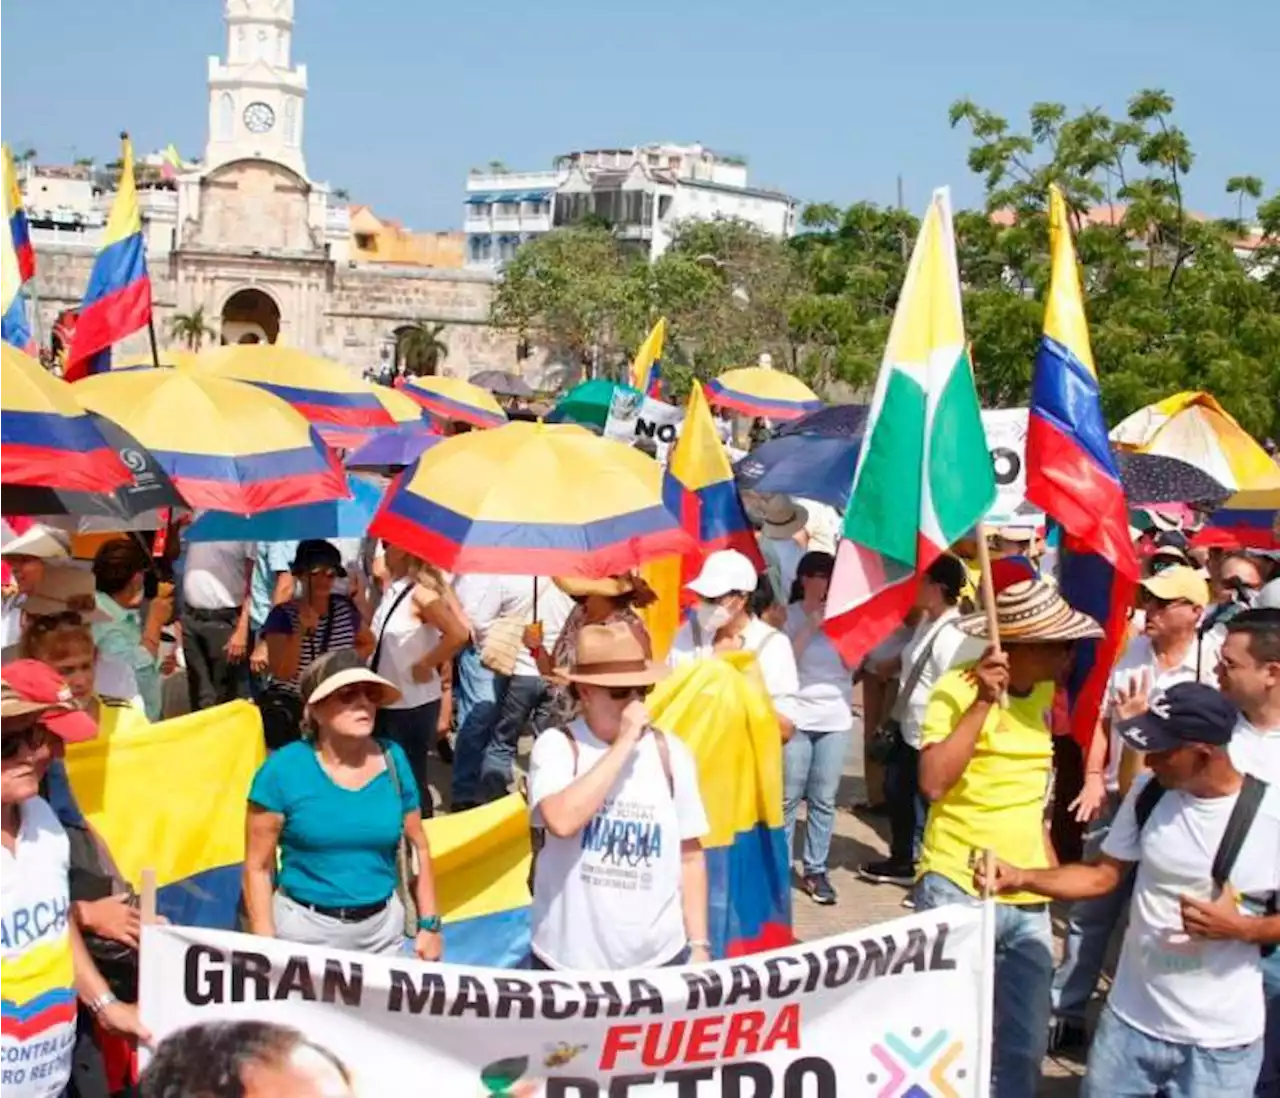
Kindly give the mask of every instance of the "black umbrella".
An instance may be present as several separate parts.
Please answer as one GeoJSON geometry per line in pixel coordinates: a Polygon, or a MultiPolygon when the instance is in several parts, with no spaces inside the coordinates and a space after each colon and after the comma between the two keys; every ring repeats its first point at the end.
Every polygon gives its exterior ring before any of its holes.
{"type": "Polygon", "coordinates": [[[474,374],[468,379],[471,383],[498,395],[529,398],[534,395],[533,389],[519,376],[510,372],[498,370],[484,370],[474,374]]]}
{"type": "Polygon", "coordinates": [[[1167,456],[1119,450],[1114,450],[1114,455],[1125,491],[1130,503],[1137,505],[1155,505],[1163,503],[1181,503],[1215,505],[1232,495],[1231,491],[1211,476],[1192,464],[1167,456]]]}
{"type": "Polygon", "coordinates": [[[832,438],[861,438],[865,431],[869,410],[868,405],[846,404],[825,407],[795,420],[781,424],[774,432],[775,437],[794,435],[819,435],[832,438]]]}
{"type": "Polygon", "coordinates": [[[112,421],[92,412],[87,414],[133,475],[133,482],[110,494],[78,492],[43,487],[5,486],[0,508],[4,515],[74,516],[99,519],[120,520],[124,526],[145,513],[163,508],[187,508],[187,504],[153,456],[128,433],[112,421]]]}

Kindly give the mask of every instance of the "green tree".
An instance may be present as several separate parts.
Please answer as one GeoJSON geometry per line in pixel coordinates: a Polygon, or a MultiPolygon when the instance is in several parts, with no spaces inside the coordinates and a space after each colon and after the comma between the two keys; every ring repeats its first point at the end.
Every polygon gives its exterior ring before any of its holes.
{"type": "Polygon", "coordinates": [[[407,373],[416,376],[436,375],[439,366],[448,355],[449,347],[441,338],[445,328],[445,324],[417,321],[409,328],[399,333],[397,340],[398,360],[407,373]]]}
{"type": "Polygon", "coordinates": [[[1259,177],[1251,175],[1231,176],[1226,183],[1226,193],[1237,195],[1237,223],[1243,229],[1245,225],[1244,208],[1244,201],[1246,197],[1256,201],[1262,197],[1263,189],[1263,182],[1259,177]]]}
{"type": "Polygon", "coordinates": [[[185,345],[189,350],[198,351],[206,337],[213,339],[217,337],[217,331],[208,324],[203,306],[198,306],[188,313],[177,313],[169,321],[170,338],[185,345]]]}

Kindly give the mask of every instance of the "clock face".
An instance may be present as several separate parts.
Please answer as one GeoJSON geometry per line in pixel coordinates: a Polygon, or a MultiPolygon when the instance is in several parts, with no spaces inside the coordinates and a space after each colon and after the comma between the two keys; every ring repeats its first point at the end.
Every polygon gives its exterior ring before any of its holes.
{"type": "Polygon", "coordinates": [[[244,124],[249,131],[257,134],[266,133],[273,127],[275,120],[274,112],[268,104],[261,102],[253,102],[246,107],[243,113],[244,124]]]}

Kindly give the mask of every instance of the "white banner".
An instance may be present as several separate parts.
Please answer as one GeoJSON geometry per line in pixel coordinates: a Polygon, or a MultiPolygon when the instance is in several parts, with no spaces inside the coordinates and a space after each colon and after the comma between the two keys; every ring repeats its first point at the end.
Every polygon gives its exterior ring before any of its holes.
{"type": "Polygon", "coordinates": [[[992,922],[981,907],[952,906],[783,950],[707,965],[610,973],[517,971],[462,967],[330,950],[234,933],[162,925],[143,929],[140,1009],[157,1042],[150,1066],[156,1093],[195,1093],[221,1073],[249,1070],[231,1058],[272,1060],[260,1069],[309,1074],[316,1094],[370,1096],[407,1093],[565,1098],[676,1096],[756,1098],[834,1098],[839,1094],[973,1098],[987,1093],[991,992],[982,970],[993,965],[992,922]],[[201,1077],[176,1079],[179,1068],[201,1077]],[[261,1022],[285,1029],[263,1033],[261,1022]]]}
{"type": "Polygon", "coordinates": [[[997,499],[985,518],[989,524],[1028,525],[1041,525],[1044,521],[1044,515],[1026,505],[1026,441],[1028,430],[1029,410],[1025,408],[983,410],[981,415],[994,470],[997,488],[997,499]]]}
{"type": "Polygon", "coordinates": [[[678,436],[684,413],[683,409],[620,387],[614,393],[603,435],[632,445],[644,439],[650,439],[655,443],[658,459],[665,464],[667,452],[678,436]]]}

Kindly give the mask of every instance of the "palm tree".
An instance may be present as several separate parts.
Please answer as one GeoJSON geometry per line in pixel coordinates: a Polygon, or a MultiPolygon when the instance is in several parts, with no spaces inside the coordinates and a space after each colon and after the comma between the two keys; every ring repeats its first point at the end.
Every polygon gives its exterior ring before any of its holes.
{"type": "Polygon", "coordinates": [[[1255,201],[1261,197],[1263,188],[1263,181],[1255,176],[1233,176],[1227,181],[1226,188],[1227,194],[1237,194],[1237,220],[1243,232],[1245,224],[1244,213],[1244,201],[1246,196],[1255,201]]]}
{"type": "Polygon", "coordinates": [[[450,347],[440,338],[445,329],[445,324],[434,324],[424,321],[418,321],[411,327],[401,332],[398,342],[398,357],[405,372],[414,376],[435,375],[440,364],[448,355],[450,347]]]}
{"type": "Polygon", "coordinates": [[[175,314],[170,321],[170,335],[173,340],[183,342],[189,350],[198,351],[206,336],[213,338],[217,336],[217,332],[207,323],[203,306],[197,306],[192,312],[175,314]]]}

